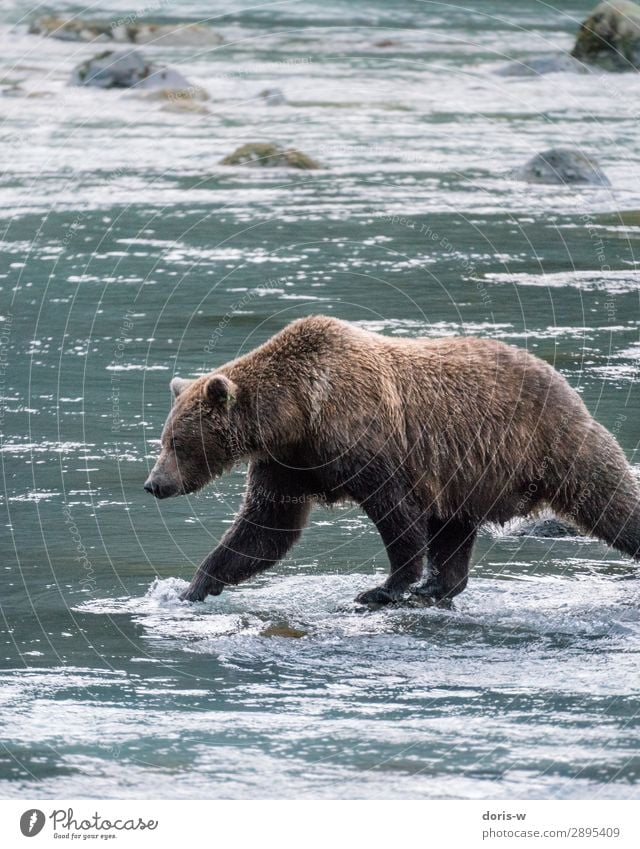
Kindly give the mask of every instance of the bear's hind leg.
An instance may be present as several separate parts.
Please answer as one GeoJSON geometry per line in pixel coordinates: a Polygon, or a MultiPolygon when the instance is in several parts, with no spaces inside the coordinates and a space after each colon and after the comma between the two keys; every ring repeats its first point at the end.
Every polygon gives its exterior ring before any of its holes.
{"type": "Polygon", "coordinates": [[[611,434],[600,425],[594,422],[591,429],[573,453],[566,473],[556,491],[551,493],[549,498],[552,508],[573,521],[587,533],[599,538],[623,553],[640,561],[640,489],[621,449],[611,434]]]}
{"type": "Polygon", "coordinates": [[[467,585],[470,559],[477,532],[476,526],[468,521],[454,517],[444,520],[433,516],[429,521],[429,537],[428,552],[429,574],[425,581],[411,591],[417,595],[434,599],[439,602],[447,602],[464,590],[467,585]]]}

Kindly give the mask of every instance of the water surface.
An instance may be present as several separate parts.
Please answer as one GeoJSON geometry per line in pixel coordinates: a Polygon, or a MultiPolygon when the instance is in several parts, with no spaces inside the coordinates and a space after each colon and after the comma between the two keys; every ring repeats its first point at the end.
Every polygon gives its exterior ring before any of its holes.
{"type": "MultiPolygon", "coordinates": [[[[174,373],[192,377],[251,349],[295,317],[323,311],[393,336],[476,334],[523,346],[554,364],[582,394],[591,412],[615,433],[633,464],[640,435],[638,267],[640,201],[637,75],[563,73],[535,79],[495,75],[507,59],[566,50],[588,3],[484,3],[296,2],[247,10],[233,1],[212,22],[227,40],[218,48],[146,47],[146,54],[175,66],[212,96],[204,112],[181,110],[128,93],[87,91],[66,86],[71,67],[98,48],[28,36],[21,3],[0,3],[3,78],[0,102],[0,281],[3,382],[2,646],[0,794],[4,797],[638,798],[640,587],[633,564],[593,540],[527,540],[489,528],[476,547],[472,580],[452,611],[412,608],[362,612],[352,602],[357,593],[379,581],[387,562],[378,534],[357,508],[318,509],[292,557],[252,582],[194,607],[177,600],[197,564],[226,529],[241,498],[245,470],[240,468],[197,495],[159,503],[142,491],[169,403],[168,381],[174,373]],[[598,159],[613,186],[594,189],[530,187],[511,180],[509,171],[551,145],[577,146],[598,159]],[[326,166],[308,173],[225,169],[219,159],[253,139],[293,144],[326,166]],[[268,107],[258,95],[266,87],[281,87],[289,104],[268,107]]],[[[211,18],[211,4],[190,0],[156,10],[165,20],[211,18]]],[[[131,11],[121,0],[91,11],[109,20],[131,11]]]]}

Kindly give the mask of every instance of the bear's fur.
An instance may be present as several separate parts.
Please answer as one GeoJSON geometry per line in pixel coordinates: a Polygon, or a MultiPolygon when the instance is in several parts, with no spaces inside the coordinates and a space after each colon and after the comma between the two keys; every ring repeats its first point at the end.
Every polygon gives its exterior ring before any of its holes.
{"type": "Polygon", "coordinates": [[[435,600],[448,600],[466,587],[471,551],[479,525],[531,514],[545,506],[630,556],[640,557],[640,490],[615,438],[591,417],[579,396],[551,366],[518,348],[495,341],[463,337],[434,340],[387,338],[327,316],[299,319],[253,351],[194,381],[173,379],[174,404],[162,434],[161,454],[144,488],[161,498],[193,492],[239,461],[249,461],[247,489],[242,508],[216,548],[202,563],[183,598],[198,601],[277,563],[299,537],[313,504],[350,500],[360,505],[378,528],[390,560],[390,574],[385,584],[358,596],[363,603],[384,603],[399,599],[409,588],[435,600]],[[422,585],[415,587],[422,577],[425,557],[428,570],[422,585]]]}

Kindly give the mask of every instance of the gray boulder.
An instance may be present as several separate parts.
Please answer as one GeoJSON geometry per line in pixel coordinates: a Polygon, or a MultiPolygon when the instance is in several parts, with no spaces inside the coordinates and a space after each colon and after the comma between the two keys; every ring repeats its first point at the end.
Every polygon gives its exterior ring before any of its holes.
{"type": "Polygon", "coordinates": [[[72,85],[86,86],[106,89],[113,88],[134,88],[142,90],[159,89],[166,91],[184,91],[193,88],[187,79],[177,71],[170,68],[157,66],[150,62],[138,51],[131,50],[122,52],[105,51],[82,63],[74,69],[70,81],[72,85]]]}
{"type": "Polygon", "coordinates": [[[640,6],[628,0],[608,0],[598,4],[581,26],[571,55],[578,60],[595,65],[606,70],[617,71],[640,70],[640,6]]]}
{"type": "Polygon", "coordinates": [[[561,148],[554,148],[535,156],[513,174],[515,178],[529,183],[540,184],[609,186],[610,182],[604,173],[595,162],[586,155],[578,150],[561,148]]]}

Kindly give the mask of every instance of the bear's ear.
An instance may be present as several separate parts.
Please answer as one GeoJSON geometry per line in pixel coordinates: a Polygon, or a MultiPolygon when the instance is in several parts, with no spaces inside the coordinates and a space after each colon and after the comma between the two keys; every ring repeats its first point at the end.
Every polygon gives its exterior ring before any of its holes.
{"type": "Polygon", "coordinates": [[[235,400],[237,391],[237,386],[224,375],[216,374],[207,379],[203,391],[206,398],[212,406],[216,406],[225,405],[228,409],[235,400]]]}
{"type": "Polygon", "coordinates": [[[183,379],[178,377],[174,377],[170,382],[170,386],[173,398],[173,400],[177,399],[180,394],[191,385],[193,381],[188,379],[183,379]]]}

